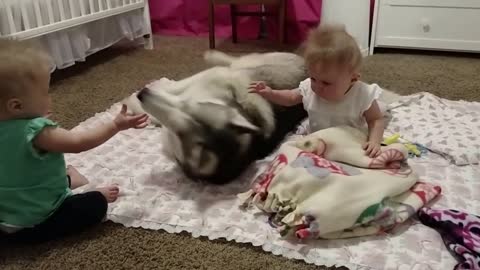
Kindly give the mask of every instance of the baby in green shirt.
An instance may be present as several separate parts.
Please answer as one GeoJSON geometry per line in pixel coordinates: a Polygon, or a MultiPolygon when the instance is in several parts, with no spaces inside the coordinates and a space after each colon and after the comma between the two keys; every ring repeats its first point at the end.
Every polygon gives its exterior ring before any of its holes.
{"type": "Polygon", "coordinates": [[[101,222],[105,216],[109,203],[117,199],[120,190],[115,185],[99,188],[85,193],[72,195],[71,189],[87,184],[88,180],[73,167],[65,164],[64,153],[77,153],[95,148],[108,140],[120,131],[131,128],[144,128],[147,124],[148,115],[128,115],[125,105],[113,121],[89,130],[65,130],[46,117],[50,108],[49,86],[50,76],[48,55],[27,42],[0,40],[0,234],[7,239],[29,241],[43,241],[75,233],[101,222]]]}

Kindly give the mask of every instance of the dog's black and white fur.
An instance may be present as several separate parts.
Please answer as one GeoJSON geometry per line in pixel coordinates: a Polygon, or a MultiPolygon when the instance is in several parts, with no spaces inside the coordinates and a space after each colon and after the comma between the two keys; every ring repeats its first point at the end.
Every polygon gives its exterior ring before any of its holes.
{"type": "Polygon", "coordinates": [[[307,77],[303,58],[295,54],[278,52],[246,55],[239,57],[233,57],[217,51],[207,51],[204,56],[206,61],[215,66],[180,81],[173,81],[164,78],[148,85],[137,94],[130,97],[124,101],[132,111],[139,113],[145,111],[151,116],[153,123],[161,125],[165,130],[163,144],[166,153],[179,164],[189,178],[217,184],[224,184],[236,178],[254,161],[262,158],[271,153],[284,138],[286,134],[294,129],[307,114],[301,105],[287,108],[272,105],[257,94],[248,93],[248,87],[251,81],[264,81],[274,89],[292,89],[298,87],[299,83],[307,77]]]}
{"type": "MultiPolygon", "coordinates": [[[[271,104],[257,94],[248,93],[248,87],[251,81],[264,81],[274,89],[295,89],[307,76],[303,58],[295,54],[278,52],[258,54],[250,54],[238,57],[233,57],[217,51],[207,51],[204,60],[215,66],[179,81],[174,81],[164,78],[148,85],[137,94],[132,95],[124,101],[132,111],[137,113],[146,112],[150,115],[153,123],[164,127],[163,146],[166,154],[178,163],[189,178],[216,184],[224,184],[238,177],[253,161],[263,158],[273,151],[289,132],[293,130],[307,115],[302,106],[284,107],[271,104]]],[[[384,90],[379,100],[387,104],[398,99],[397,94],[384,90]]]]}

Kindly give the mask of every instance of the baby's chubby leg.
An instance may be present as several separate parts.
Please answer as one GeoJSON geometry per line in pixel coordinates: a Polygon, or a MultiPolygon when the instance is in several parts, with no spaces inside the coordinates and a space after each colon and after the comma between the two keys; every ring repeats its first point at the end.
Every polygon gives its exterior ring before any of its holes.
{"type": "Polygon", "coordinates": [[[74,167],[70,165],[68,165],[67,168],[67,174],[70,178],[70,187],[72,190],[85,185],[89,183],[88,179],[83,175],[79,173],[77,169],[74,167]]]}
{"type": "MultiPolygon", "coordinates": [[[[89,183],[88,179],[83,175],[74,167],[68,164],[67,169],[67,173],[70,177],[71,181],[71,189],[74,189],[85,185],[89,183]]],[[[119,192],[119,187],[116,185],[109,185],[109,186],[93,189],[93,191],[97,191],[101,193],[106,199],[108,203],[114,202],[118,198],[119,192]]]]}

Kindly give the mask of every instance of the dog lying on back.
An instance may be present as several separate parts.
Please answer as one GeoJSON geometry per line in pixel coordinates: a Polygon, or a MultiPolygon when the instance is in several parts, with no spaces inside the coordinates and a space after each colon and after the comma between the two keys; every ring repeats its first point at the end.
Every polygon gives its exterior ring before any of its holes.
{"type": "Polygon", "coordinates": [[[240,176],[251,163],[270,154],[284,138],[286,134],[292,131],[307,115],[302,106],[288,107],[274,106],[256,94],[248,93],[248,87],[251,81],[264,81],[275,89],[291,89],[297,87],[307,76],[303,58],[295,54],[279,52],[252,54],[235,57],[216,51],[207,51],[203,57],[212,67],[182,80],[175,81],[164,78],[150,84],[124,101],[132,111],[137,113],[146,112],[151,116],[153,123],[163,127],[163,144],[166,154],[178,163],[189,178],[216,184],[225,184],[240,176]]]}

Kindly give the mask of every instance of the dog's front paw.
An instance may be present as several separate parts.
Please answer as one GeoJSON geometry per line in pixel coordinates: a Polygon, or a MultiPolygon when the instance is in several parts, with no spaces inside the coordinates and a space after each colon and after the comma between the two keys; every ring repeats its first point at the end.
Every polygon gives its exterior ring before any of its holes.
{"type": "Polygon", "coordinates": [[[217,51],[213,50],[208,50],[203,53],[203,59],[208,63],[214,61],[215,58],[216,60],[216,57],[217,51]]]}
{"type": "Polygon", "coordinates": [[[169,79],[165,77],[163,77],[159,79],[158,82],[162,84],[169,84],[175,82],[174,80],[169,79]]]}
{"type": "Polygon", "coordinates": [[[146,85],[147,88],[154,89],[162,89],[167,87],[175,82],[174,80],[169,79],[165,77],[163,77],[158,80],[153,81],[146,85]]]}

